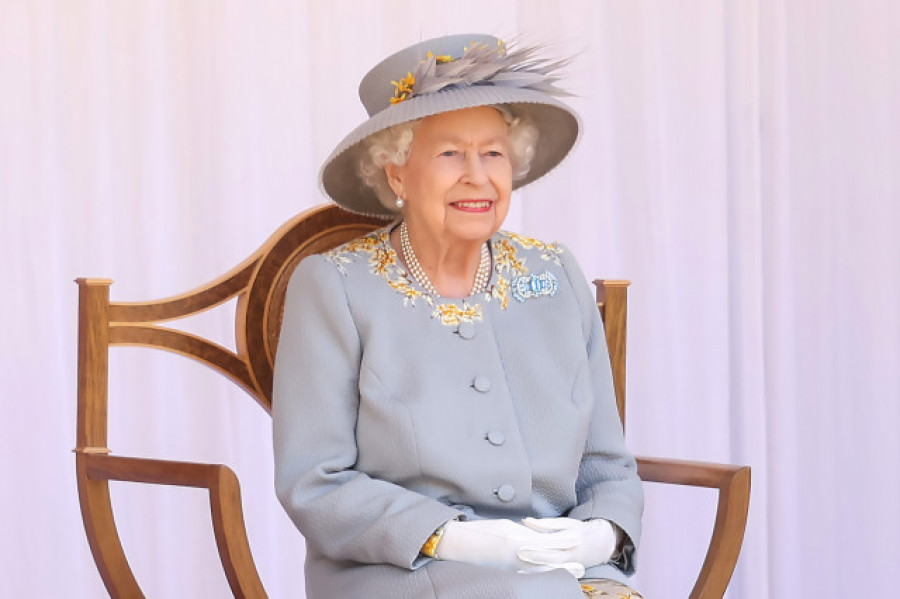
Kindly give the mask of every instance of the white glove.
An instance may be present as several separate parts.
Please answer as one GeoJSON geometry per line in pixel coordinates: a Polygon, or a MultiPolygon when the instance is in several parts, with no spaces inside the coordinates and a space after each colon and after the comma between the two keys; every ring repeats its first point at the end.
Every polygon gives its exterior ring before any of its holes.
{"type": "Polygon", "coordinates": [[[563,567],[578,578],[583,577],[585,569],[609,562],[618,544],[618,536],[614,527],[609,521],[602,519],[583,521],[565,517],[540,519],[524,518],[523,524],[533,530],[552,535],[566,534],[574,542],[566,548],[541,548],[523,547],[518,552],[518,556],[521,560],[539,567],[554,568],[563,567]],[[572,567],[573,563],[580,566],[580,574],[572,567]]]}
{"type": "Polygon", "coordinates": [[[443,534],[435,550],[435,558],[442,560],[464,562],[476,565],[520,572],[545,571],[549,569],[545,563],[536,565],[519,559],[518,553],[526,549],[540,555],[545,551],[555,555],[573,546],[577,538],[567,532],[554,532],[549,534],[537,531],[507,519],[487,519],[468,521],[451,521],[446,524],[443,534]]]}

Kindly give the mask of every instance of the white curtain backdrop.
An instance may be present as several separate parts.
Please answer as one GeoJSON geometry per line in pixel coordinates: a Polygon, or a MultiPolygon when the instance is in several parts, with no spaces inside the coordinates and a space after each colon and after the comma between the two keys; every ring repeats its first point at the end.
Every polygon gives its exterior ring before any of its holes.
{"type": "MultiPolygon", "coordinates": [[[[747,534],[729,598],[891,595],[900,554],[900,173],[900,4],[893,0],[603,0],[414,2],[406,0],[0,0],[0,363],[3,484],[0,496],[0,597],[105,597],[81,524],[74,475],[76,276],[112,277],[115,300],[152,299],[186,291],[235,266],[291,215],[324,201],[315,181],[320,164],[341,137],[365,118],[355,88],[368,67],[398,48],[431,36],[470,31],[551,43],[562,54],[578,53],[568,79],[586,128],[580,145],[561,169],[518,194],[506,226],[537,237],[565,241],[591,276],[630,279],[628,439],[637,454],[751,464],[753,489],[747,534]]],[[[242,477],[247,524],[258,567],[271,597],[303,597],[303,542],[273,497],[269,416],[219,375],[180,358],[138,348],[112,351],[110,446],[116,454],[229,463],[242,477]]],[[[229,592],[217,560],[204,492],[120,484],[113,488],[119,526],[136,575],[150,597],[226,597],[229,592]]],[[[638,585],[650,598],[686,597],[711,531],[714,497],[708,491],[650,486],[638,585]]],[[[228,306],[184,325],[233,347],[228,306]]]]}

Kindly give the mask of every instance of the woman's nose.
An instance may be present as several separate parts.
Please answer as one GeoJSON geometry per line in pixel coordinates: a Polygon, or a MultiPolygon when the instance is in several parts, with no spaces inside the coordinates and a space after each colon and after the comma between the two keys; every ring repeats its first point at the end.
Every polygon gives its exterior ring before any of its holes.
{"type": "Polygon", "coordinates": [[[476,152],[469,152],[465,154],[464,180],[473,184],[485,184],[488,180],[487,172],[482,160],[482,156],[476,152]]]}

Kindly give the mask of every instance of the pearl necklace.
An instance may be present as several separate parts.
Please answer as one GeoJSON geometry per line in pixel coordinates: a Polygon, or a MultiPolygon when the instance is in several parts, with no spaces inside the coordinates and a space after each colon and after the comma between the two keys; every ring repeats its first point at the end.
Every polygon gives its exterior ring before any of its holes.
{"type": "MultiPolygon", "coordinates": [[[[410,242],[407,225],[404,220],[400,226],[400,235],[401,249],[404,261],[413,277],[425,291],[429,295],[438,296],[440,295],[428,277],[418,260],[410,242]]],[[[484,243],[481,249],[480,263],[475,275],[473,285],[469,295],[472,295],[486,291],[490,277],[491,259],[487,243],[484,243]]]]}

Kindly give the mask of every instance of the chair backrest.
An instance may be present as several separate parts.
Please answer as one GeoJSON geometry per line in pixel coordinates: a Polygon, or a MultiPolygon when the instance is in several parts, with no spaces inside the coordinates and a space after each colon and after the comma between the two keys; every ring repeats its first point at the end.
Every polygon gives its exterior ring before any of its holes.
{"type": "MultiPolygon", "coordinates": [[[[236,597],[266,597],[247,542],[238,480],[227,466],[110,455],[107,445],[108,348],[129,345],[164,349],[194,359],[215,369],[242,387],[267,411],[271,410],[272,371],[281,323],[285,290],[292,270],[303,257],[329,249],[384,225],[385,221],[352,214],[331,205],[305,211],[278,229],[261,248],[224,276],[183,295],[150,302],[109,302],[111,280],[79,278],[78,389],[76,468],[82,516],[94,559],[111,597],[143,597],[130,567],[117,532],[109,492],[109,480],[203,488],[208,489],[217,548],[230,586],[236,597]],[[214,308],[237,296],[235,331],[236,353],[202,337],[161,325],[214,308]]],[[[736,562],[742,539],[749,493],[749,469],[713,469],[678,463],[673,473],[667,461],[639,459],[640,472],[646,479],[720,488],[720,503],[711,550],[691,597],[721,597],[736,562]]],[[[605,323],[620,417],[625,417],[625,354],[627,281],[597,281],[597,302],[605,323]]]]}
{"type": "Polygon", "coordinates": [[[630,282],[623,280],[603,280],[599,279],[594,281],[597,303],[605,329],[606,340],[609,353],[613,376],[613,380],[620,419],[624,428],[626,412],[626,352],[627,330],[627,293],[630,282]]]}

